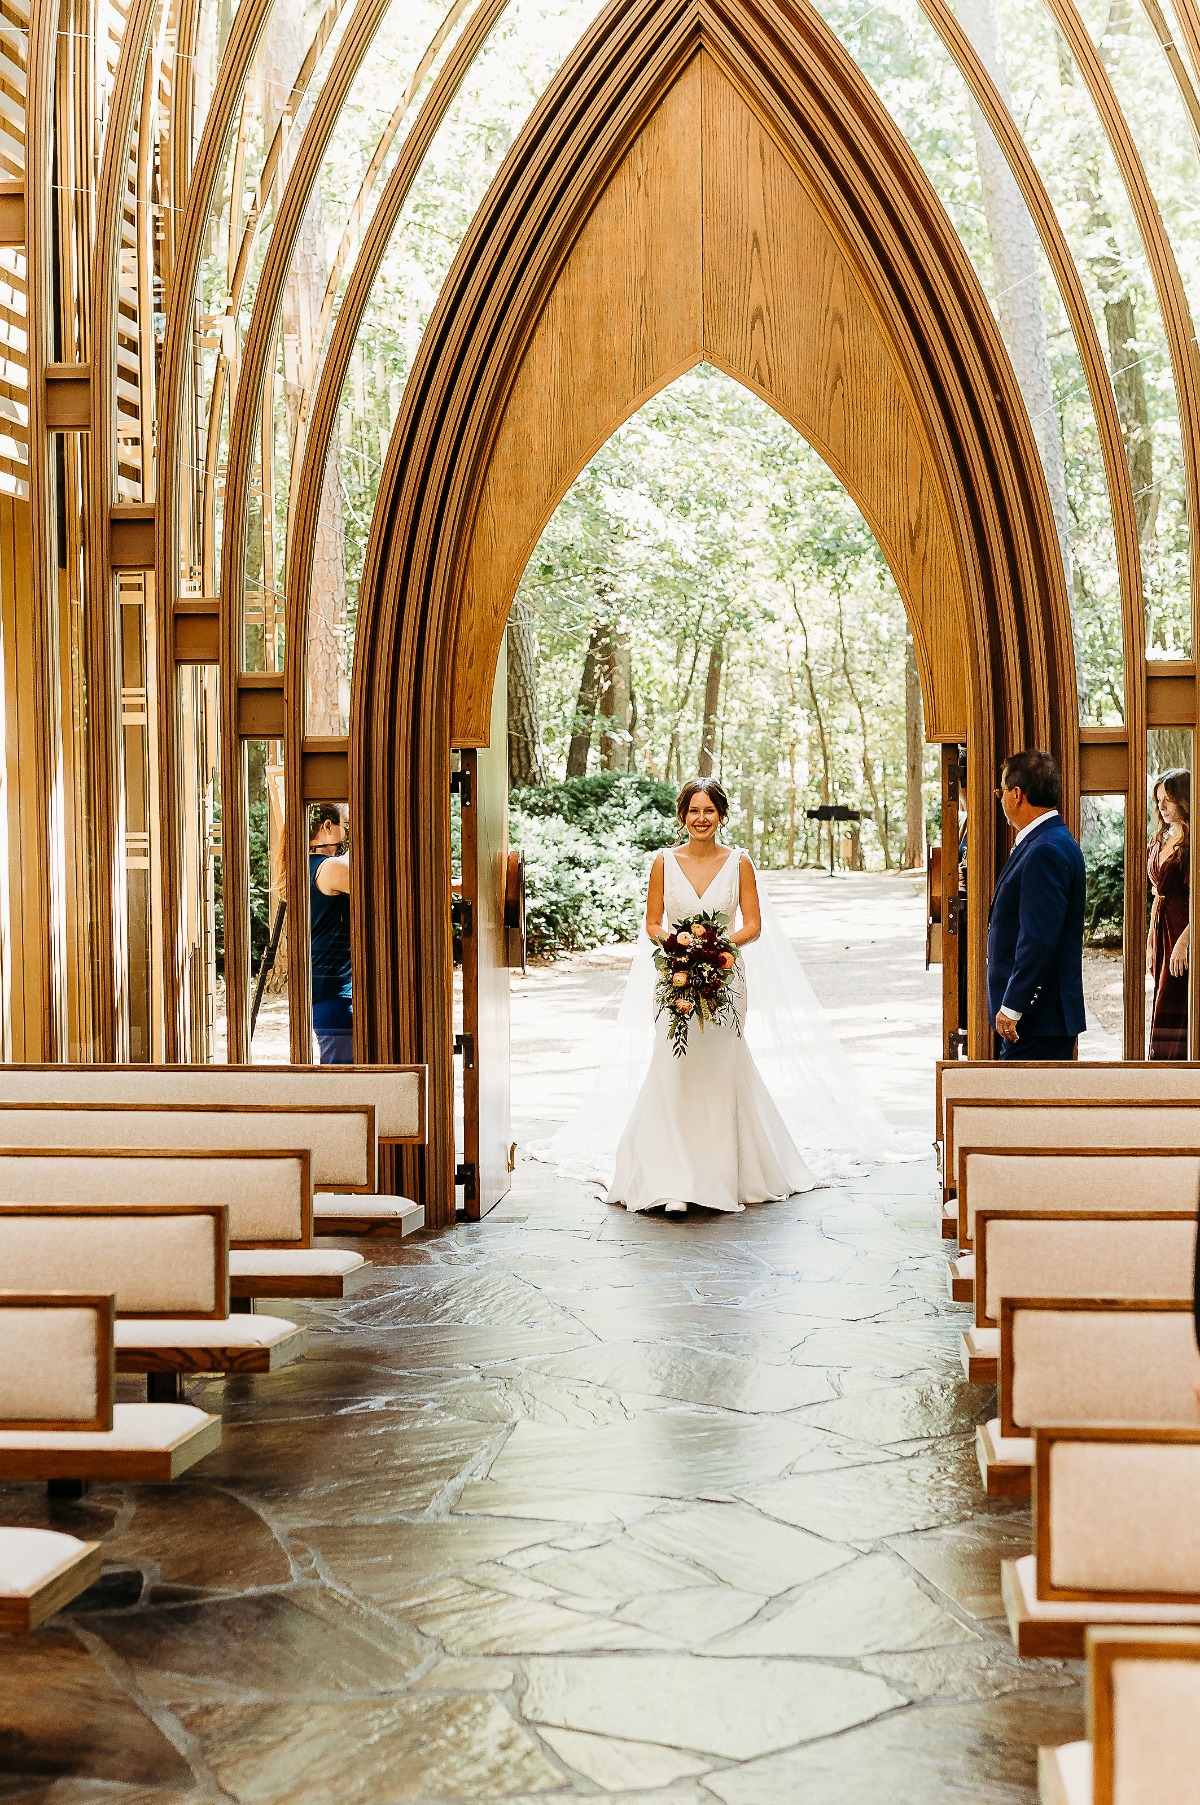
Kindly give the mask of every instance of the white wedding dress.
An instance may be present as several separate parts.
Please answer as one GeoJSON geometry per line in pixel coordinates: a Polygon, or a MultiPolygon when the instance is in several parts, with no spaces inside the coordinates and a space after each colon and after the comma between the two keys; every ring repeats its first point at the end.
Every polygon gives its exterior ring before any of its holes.
{"type": "MultiPolygon", "coordinates": [[[[760,1075],[743,1032],[747,1002],[745,963],[740,956],[731,983],[735,1022],[691,1026],[685,1055],[676,1056],[669,1042],[670,1020],[665,1014],[658,1018],[649,1069],[617,1148],[616,1169],[606,1199],[633,1211],[691,1203],[716,1211],[741,1211],[745,1204],[775,1200],[813,1188],[819,1182],[797,1150],[760,1075]]],[[[672,849],[663,853],[665,919],[672,929],[701,911],[720,912],[734,926],[739,904],[741,853],[732,849],[702,895],[698,895],[672,849]]]]}
{"type": "MultiPolygon", "coordinates": [[[[924,1150],[906,1146],[867,1091],[825,1016],[760,879],[758,886],[762,930],[758,940],[741,949],[738,1009],[742,1035],[733,1026],[690,1032],[688,1054],[676,1059],[666,1044],[667,1024],[654,1016],[655,971],[649,937],[640,935],[615,1022],[605,1036],[595,1080],[571,1118],[546,1141],[529,1145],[527,1152],[573,1178],[605,1186],[611,1200],[634,1210],[690,1202],[733,1212],[749,1201],[781,1197],[880,1163],[916,1157],[924,1150]]],[[[699,899],[669,850],[664,853],[665,916],[673,925],[703,908],[737,914],[742,853],[734,848],[699,899]]]]}

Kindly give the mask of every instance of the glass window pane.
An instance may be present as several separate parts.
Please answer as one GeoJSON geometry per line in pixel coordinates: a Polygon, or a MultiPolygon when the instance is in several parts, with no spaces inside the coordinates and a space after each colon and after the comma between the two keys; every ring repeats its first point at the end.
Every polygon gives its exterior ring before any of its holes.
{"type": "Polygon", "coordinates": [[[1080,841],[1086,864],[1086,907],[1083,970],[1087,1028],[1079,1043],[1080,1058],[1091,1060],[1121,1060],[1124,1047],[1124,884],[1125,880],[1124,797],[1096,796],[1082,798],[1080,841]]]}

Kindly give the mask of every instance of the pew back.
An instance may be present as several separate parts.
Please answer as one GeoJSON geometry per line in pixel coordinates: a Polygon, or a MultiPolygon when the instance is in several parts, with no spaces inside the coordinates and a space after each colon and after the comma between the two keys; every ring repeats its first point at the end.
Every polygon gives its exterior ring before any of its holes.
{"type": "Polygon", "coordinates": [[[1196,1227],[1191,1215],[1129,1210],[1111,1213],[1057,1210],[1034,1214],[1012,1209],[975,1211],[975,1318],[978,1328],[998,1328],[1001,1298],[1177,1298],[1185,1296],[1193,1281],[1196,1227]]]}
{"type": "Polygon", "coordinates": [[[25,1292],[0,1290],[0,1433],[35,1428],[47,1431],[110,1431],[113,1425],[114,1357],[112,1297],[90,1292],[25,1292]]]}
{"type": "MultiPolygon", "coordinates": [[[[961,1244],[973,1243],[977,1212],[986,1209],[1007,1209],[1031,1215],[1057,1211],[1103,1213],[1137,1210],[1195,1215],[1200,1204],[1200,1137],[1168,1146],[1130,1144],[1107,1147],[1082,1145],[1010,1146],[987,1144],[960,1148],[961,1183],[958,1198],[958,1231],[961,1244]]],[[[1145,1125],[1145,1116],[1139,1114],[1139,1126],[1145,1125]]]]}
{"type": "Polygon", "coordinates": [[[1200,1632],[1157,1625],[1151,1629],[1094,1627],[1087,1632],[1088,1688],[1088,1733],[1093,1755],[1093,1805],[1159,1805],[1168,1800],[1183,1800],[1195,1793],[1200,1764],[1200,1632]]]}
{"type": "Polygon", "coordinates": [[[96,1149],[83,1154],[65,1149],[15,1150],[0,1148],[0,1209],[10,1205],[96,1203],[112,1207],[170,1202],[181,1204],[222,1203],[228,1212],[231,1247],[243,1249],[307,1248],[311,1244],[313,1211],[311,1150],[216,1152],[96,1149]]]}
{"type": "Polygon", "coordinates": [[[11,1150],[91,1149],[224,1151],[308,1150],[314,1187],[359,1192],[374,1191],[377,1178],[377,1148],[374,1108],[315,1105],[302,1109],[265,1105],[258,1107],[76,1103],[0,1103],[0,1147],[11,1150]]]}
{"type": "Polygon", "coordinates": [[[118,1316],[220,1320],[229,1314],[228,1230],[225,1206],[211,1203],[183,1205],[75,1205],[14,1206],[0,1210],[0,1269],[10,1284],[30,1292],[68,1291],[86,1284],[112,1294],[118,1316]]]}
{"type": "Polygon", "coordinates": [[[1019,1437],[1044,1426],[1122,1424],[1200,1426],[1200,1405],[1195,1388],[1200,1378],[1200,1356],[1196,1349],[1191,1300],[1005,1298],[1001,1305],[999,1395],[1001,1434],[1019,1437]]]}
{"type": "MultiPolygon", "coordinates": [[[[1200,1145],[1200,1099],[1164,1100],[1159,1094],[1146,1097],[1062,1100],[1042,1096],[1025,1100],[991,1099],[952,1100],[947,1104],[948,1146],[945,1179],[948,1186],[959,1186],[965,1147],[1124,1147],[1200,1145]]],[[[1156,1065],[1141,1068],[1153,1072],[1156,1065]]]]}
{"type": "Polygon", "coordinates": [[[118,1065],[17,1064],[0,1067],[0,1103],[112,1104],[131,1103],[307,1109],[319,1105],[343,1108],[371,1107],[375,1110],[377,1135],[382,1143],[423,1143],[426,1137],[426,1067],[419,1065],[320,1066],[118,1065]]]}
{"type": "Polygon", "coordinates": [[[1037,1597],[1044,1600],[1193,1606],[1200,1591],[1200,1515],[1194,1504],[1200,1493],[1200,1428],[1056,1427],[1039,1431],[1035,1439],[1034,1499],[1037,1597]]]}
{"type": "Polygon", "coordinates": [[[1200,1062],[1093,1061],[1041,1062],[1000,1060],[978,1061],[941,1061],[937,1062],[935,1078],[935,1138],[945,1145],[948,1169],[952,1169],[948,1107],[951,1102],[990,1099],[1014,1102],[1042,1099],[1119,1101],[1125,1098],[1155,1098],[1200,1101],[1200,1062]]]}

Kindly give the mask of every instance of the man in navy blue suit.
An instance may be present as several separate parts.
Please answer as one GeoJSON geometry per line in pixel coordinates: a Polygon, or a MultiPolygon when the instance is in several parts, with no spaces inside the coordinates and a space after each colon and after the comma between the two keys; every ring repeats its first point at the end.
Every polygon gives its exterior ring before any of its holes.
{"type": "Polygon", "coordinates": [[[989,1013],[1001,1042],[1000,1058],[1052,1061],[1073,1058],[1078,1035],[1086,1029],[1082,973],[1082,946],[1085,894],[1085,868],[1081,848],[1060,817],[1061,773],[1051,754],[1028,749],[1005,760],[998,794],[1007,822],[1016,830],[1015,842],[997,882],[989,918],[987,979],[989,1013]]]}

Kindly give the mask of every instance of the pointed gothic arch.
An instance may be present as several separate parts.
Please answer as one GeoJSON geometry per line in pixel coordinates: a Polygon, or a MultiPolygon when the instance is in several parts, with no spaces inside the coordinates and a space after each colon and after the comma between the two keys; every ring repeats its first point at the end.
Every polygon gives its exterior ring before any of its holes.
{"type": "MultiPolygon", "coordinates": [[[[388,452],[363,576],[355,657],[350,773],[357,821],[355,986],[362,1058],[426,1060],[430,1070],[430,1139],[419,1176],[430,1222],[449,1220],[453,1207],[448,771],[451,746],[486,743],[493,672],[509,605],[530,551],[558,500],[595,450],[652,392],[703,358],[758,392],[801,432],[836,471],[878,536],[906,604],[920,661],[930,738],[972,740],[973,811],[984,821],[994,759],[1021,743],[1050,744],[1062,760],[1069,799],[1078,795],[1076,693],[1067,596],[1052,516],[1028,420],[993,318],[956,235],[903,140],[822,20],[803,0],[627,0],[608,9],[559,74],[515,144],[470,231],[425,334],[388,452]]],[[[977,894],[989,886],[995,848],[982,836],[971,846],[977,894]]],[[[982,921],[974,923],[973,965],[982,974],[982,921]]]]}

